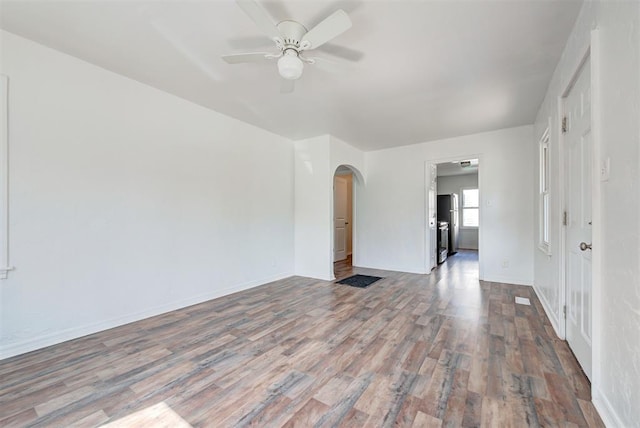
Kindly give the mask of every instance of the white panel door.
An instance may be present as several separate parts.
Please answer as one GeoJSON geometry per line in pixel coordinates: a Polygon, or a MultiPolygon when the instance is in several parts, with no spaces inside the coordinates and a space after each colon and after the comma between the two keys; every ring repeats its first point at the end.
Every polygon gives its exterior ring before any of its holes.
{"type": "Polygon", "coordinates": [[[437,174],[437,166],[434,164],[430,164],[429,169],[427,173],[428,177],[428,231],[429,235],[430,251],[428,251],[429,257],[428,264],[428,272],[437,266],[437,230],[438,232],[437,223],[437,174]]]}
{"type": "Polygon", "coordinates": [[[565,128],[565,152],[566,168],[565,172],[567,224],[566,229],[566,339],[587,376],[591,379],[592,351],[591,347],[592,333],[592,255],[590,247],[592,232],[592,155],[590,63],[588,59],[582,67],[574,84],[565,100],[564,110],[566,119],[565,128]]]}
{"type": "Polygon", "coordinates": [[[346,243],[347,235],[346,231],[347,211],[347,181],[344,177],[336,176],[334,179],[334,261],[340,261],[346,259],[346,243]]]}

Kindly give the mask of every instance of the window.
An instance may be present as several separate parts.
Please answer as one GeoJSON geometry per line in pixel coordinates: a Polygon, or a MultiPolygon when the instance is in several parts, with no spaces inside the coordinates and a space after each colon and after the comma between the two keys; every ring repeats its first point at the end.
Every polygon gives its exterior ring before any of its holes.
{"type": "Polygon", "coordinates": [[[479,227],[479,190],[476,188],[467,188],[462,190],[462,227],[475,228],[479,227]]]}
{"type": "Polygon", "coordinates": [[[539,248],[544,252],[550,254],[550,240],[549,233],[550,227],[549,223],[550,205],[549,182],[550,162],[549,135],[549,130],[547,129],[540,140],[539,147],[539,224],[539,248]]]}

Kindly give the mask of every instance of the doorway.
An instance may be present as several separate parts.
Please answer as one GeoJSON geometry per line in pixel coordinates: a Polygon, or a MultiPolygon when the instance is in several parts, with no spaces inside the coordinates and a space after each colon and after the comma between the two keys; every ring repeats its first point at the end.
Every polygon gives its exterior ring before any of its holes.
{"type": "Polygon", "coordinates": [[[429,202],[428,217],[430,244],[429,270],[444,265],[454,257],[467,253],[475,253],[478,258],[480,238],[480,197],[479,174],[480,162],[479,157],[469,157],[430,164],[428,198],[429,202]]]}
{"type": "Polygon", "coordinates": [[[346,166],[339,166],[336,171],[333,178],[333,246],[333,251],[334,273],[335,278],[342,278],[349,275],[353,268],[353,250],[354,200],[354,175],[352,170],[346,166]]]}

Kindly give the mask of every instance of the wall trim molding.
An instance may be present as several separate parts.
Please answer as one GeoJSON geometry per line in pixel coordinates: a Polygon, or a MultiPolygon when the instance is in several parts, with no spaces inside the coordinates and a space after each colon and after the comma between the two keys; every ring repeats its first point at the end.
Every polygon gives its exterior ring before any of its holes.
{"type": "Polygon", "coordinates": [[[0,360],[8,358],[92,334],[176,310],[181,309],[238,292],[254,288],[275,281],[293,276],[293,272],[283,272],[259,280],[255,280],[183,299],[179,301],[157,306],[146,310],[82,326],[67,329],[36,337],[22,340],[0,347],[0,360]]]}
{"type": "Polygon", "coordinates": [[[495,282],[499,283],[519,285],[528,286],[533,286],[533,281],[530,279],[526,279],[507,276],[495,275],[490,275],[480,280],[487,282],[495,282]]]}
{"type": "Polygon", "coordinates": [[[599,389],[593,388],[592,393],[592,402],[603,422],[605,426],[610,427],[622,427],[626,426],[616,412],[611,404],[606,397],[599,389]]]}
{"type": "Polygon", "coordinates": [[[428,274],[432,272],[425,272],[425,267],[423,266],[416,268],[411,268],[392,266],[371,266],[353,263],[353,267],[358,268],[362,268],[378,270],[382,270],[396,272],[418,274],[428,274]]]}
{"type": "Polygon", "coordinates": [[[329,275],[317,272],[310,272],[306,271],[308,272],[296,272],[292,275],[323,281],[329,281],[329,282],[334,280],[333,275],[329,275]]]}
{"type": "Polygon", "coordinates": [[[544,311],[552,326],[556,334],[559,338],[563,340],[565,339],[563,330],[561,330],[559,325],[559,321],[555,313],[551,309],[551,307],[546,297],[539,288],[534,283],[533,288],[538,299],[540,301],[544,311]]]}

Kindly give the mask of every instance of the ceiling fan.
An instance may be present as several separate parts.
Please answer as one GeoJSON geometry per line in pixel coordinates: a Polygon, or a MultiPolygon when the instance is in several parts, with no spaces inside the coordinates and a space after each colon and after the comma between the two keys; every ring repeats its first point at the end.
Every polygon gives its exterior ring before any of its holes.
{"type": "MultiPolygon", "coordinates": [[[[230,64],[257,62],[265,60],[277,60],[279,74],[285,79],[289,80],[291,84],[302,75],[304,64],[314,64],[316,59],[303,56],[303,52],[317,48],[341,34],[352,26],[350,18],[343,10],[339,9],[330,15],[312,29],[308,31],[303,25],[295,21],[287,20],[274,24],[266,11],[253,0],[235,0],[242,9],[254,22],[275,44],[279,52],[275,53],[263,52],[246,53],[222,56],[223,60],[230,64]]],[[[291,85],[290,90],[294,89],[291,85]]]]}

